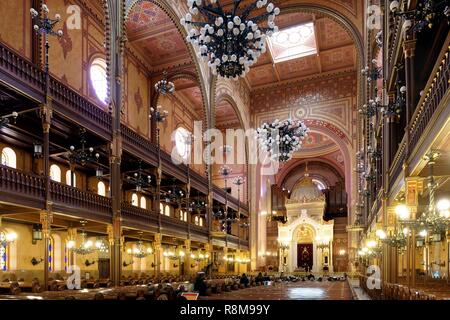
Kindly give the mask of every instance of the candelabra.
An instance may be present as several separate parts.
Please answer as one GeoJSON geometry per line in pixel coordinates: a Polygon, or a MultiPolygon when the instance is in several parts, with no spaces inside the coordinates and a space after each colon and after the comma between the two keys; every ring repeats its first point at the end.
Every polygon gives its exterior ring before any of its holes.
{"type": "Polygon", "coordinates": [[[45,47],[45,63],[46,85],[46,96],[48,92],[49,80],[49,47],[50,49],[49,40],[49,36],[63,37],[63,30],[54,31],[56,24],[61,20],[61,16],[59,14],[55,14],[55,19],[50,19],[49,14],[50,10],[46,4],[43,4],[41,8],[42,10],[42,15],[40,16],[38,11],[33,8],[30,9],[30,13],[32,17],[34,24],[33,28],[37,34],[44,35],[45,47]]]}
{"type": "Polygon", "coordinates": [[[403,17],[405,20],[405,29],[414,32],[421,32],[426,27],[431,29],[434,25],[434,22],[445,19],[450,23],[450,8],[448,0],[424,0],[418,1],[415,10],[408,10],[410,11],[401,10],[400,6],[400,2],[396,0],[390,3],[390,12],[396,17],[403,17]]]}
{"type": "Polygon", "coordinates": [[[175,86],[173,82],[169,81],[168,80],[168,76],[167,71],[164,71],[163,74],[163,79],[159,81],[155,84],[155,89],[158,93],[163,95],[170,94],[175,92],[175,86]]]}
{"type": "Polygon", "coordinates": [[[69,149],[69,153],[68,157],[70,162],[73,164],[77,163],[84,167],[88,163],[98,163],[100,156],[98,152],[94,154],[94,148],[92,147],[87,148],[86,145],[87,144],[86,137],[86,129],[82,128],[80,131],[80,145],[81,145],[80,149],[76,149],[72,144],[69,149]]]}
{"type": "Polygon", "coordinates": [[[382,68],[378,67],[378,63],[376,59],[374,59],[370,62],[372,62],[372,66],[371,67],[367,66],[361,71],[362,75],[366,76],[368,82],[374,82],[382,78],[382,68]]]}
{"type": "Polygon", "coordinates": [[[133,176],[127,176],[126,179],[129,182],[135,185],[136,187],[136,192],[142,192],[144,188],[149,188],[153,185],[151,185],[152,179],[150,175],[147,175],[143,172],[142,167],[142,162],[143,161],[139,160],[138,168],[138,172],[134,172],[133,176]]]}

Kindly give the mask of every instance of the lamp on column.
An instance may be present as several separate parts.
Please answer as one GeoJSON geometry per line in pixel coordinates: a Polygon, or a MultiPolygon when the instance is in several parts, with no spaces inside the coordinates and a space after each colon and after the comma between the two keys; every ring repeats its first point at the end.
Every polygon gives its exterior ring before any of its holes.
{"type": "Polygon", "coordinates": [[[50,19],[49,14],[50,10],[46,4],[42,4],[42,15],[40,16],[38,11],[33,8],[30,9],[30,13],[34,23],[33,28],[37,34],[44,35],[45,45],[45,62],[46,84],[45,89],[46,87],[45,97],[48,93],[49,79],[49,47],[50,49],[49,40],[49,36],[63,37],[63,30],[54,31],[56,24],[61,21],[61,17],[59,14],[55,14],[55,19],[50,19]]]}
{"type": "Polygon", "coordinates": [[[450,23],[450,8],[448,0],[423,0],[418,2],[416,8],[413,10],[407,11],[400,9],[400,1],[395,0],[390,2],[390,10],[394,17],[402,17],[406,20],[404,25],[406,30],[411,30],[414,32],[421,32],[425,27],[432,28],[435,22],[445,19],[450,23]]]}
{"type": "Polygon", "coordinates": [[[12,123],[15,124],[17,119],[19,115],[18,112],[12,112],[11,114],[5,115],[0,117],[0,128],[7,125],[11,123],[11,119],[12,121],[12,123]]]}

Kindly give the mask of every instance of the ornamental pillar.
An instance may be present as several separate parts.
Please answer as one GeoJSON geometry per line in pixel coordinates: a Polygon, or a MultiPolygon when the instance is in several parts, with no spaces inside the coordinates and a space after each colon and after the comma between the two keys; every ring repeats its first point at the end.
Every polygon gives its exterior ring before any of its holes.
{"type": "Polygon", "coordinates": [[[191,271],[191,256],[190,258],[191,252],[191,241],[192,240],[188,239],[184,241],[185,251],[184,261],[183,266],[183,274],[185,278],[185,280],[189,279],[191,271]]]}
{"type": "Polygon", "coordinates": [[[40,222],[42,226],[42,229],[44,241],[44,287],[46,291],[48,288],[48,283],[50,267],[49,254],[49,249],[51,233],[51,225],[53,221],[53,216],[51,209],[48,211],[43,209],[40,213],[40,222]]]}
{"type": "Polygon", "coordinates": [[[161,244],[162,236],[159,232],[158,234],[155,234],[154,243],[154,253],[155,257],[154,262],[155,272],[155,276],[158,277],[160,273],[161,257],[161,244]]]}

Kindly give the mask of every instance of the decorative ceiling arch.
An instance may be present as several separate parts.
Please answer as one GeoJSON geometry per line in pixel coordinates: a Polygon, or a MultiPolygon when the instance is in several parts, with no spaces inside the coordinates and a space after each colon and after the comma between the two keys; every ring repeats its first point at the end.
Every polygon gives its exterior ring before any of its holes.
{"type": "MultiPolygon", "coordinates": [[[[342,181],[344,180],[344,172],[335,166],[330,160],[322,158],[314,158],[310,159],[299,159],[298,161],[292,160],[289,165],[282,168],[281,172],[279,172],[276,178],[276,181],[279,186],[285,187],[286,180],[291,176],[292,176],[295,171],[301,170],[305,167],[307,162],[310,168],[318,164],[324,167],[332,173],[339,179],[342,181]]],[[[314,173],[314,171],[310,171],[311,177],[314,173]]],[[[329,180],[327,184],[330,184],[329,180]]]]}

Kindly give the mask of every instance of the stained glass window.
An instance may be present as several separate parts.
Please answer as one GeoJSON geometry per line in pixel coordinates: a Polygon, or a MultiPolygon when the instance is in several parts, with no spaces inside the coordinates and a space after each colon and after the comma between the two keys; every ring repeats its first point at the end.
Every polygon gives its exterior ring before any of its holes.
{"type": "Polygon", "coordinates": [[[5,271],[9,270],[8,269],[8,258],[7,253],[8,247],[5,245],[0,245],[0,270],[5,271]]]}

